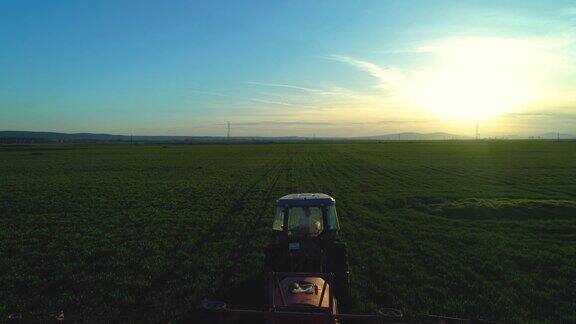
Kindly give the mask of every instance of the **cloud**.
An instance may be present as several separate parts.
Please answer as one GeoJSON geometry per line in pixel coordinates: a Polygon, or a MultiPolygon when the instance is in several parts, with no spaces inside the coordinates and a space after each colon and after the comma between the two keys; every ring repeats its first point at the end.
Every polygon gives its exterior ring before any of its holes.
{"type": "Polygon", "coordinates": [[[524,113],[510,113],[503,116],[506,117],[529,118],[552,118],[560,120],[569,120],[576,119],[576,113],[565,113],[545,112],[528,112],[524,113]]]}
{"type": "Polygon", "coordinates": [[[413,46],[415,47],[410,47],[398,49],[385,49],[377,51],[375,51],[375,53],[386,54],[425,54],[430,53],[434,51],[434,48],[429,47],[425,46],[413,46]]]}
{"type": "Polygon", "coordinates": [[[337,61],[351,65],[360,70],[366,72],[379,80],[377,87],[385,89],[393,88],[403,83],[406,77],[404,73],[401,69],[394,67],[382,67],[374,63],[350,57],[349,56],[332,54],[327,56],[328,59],[337,61]]]}
{"type": "MultiPolygon", "coordinates": [[[[376,98],[373,96],[362,93],[342,87],[331,87],[327,89],[315,88],[290,84],[285,84],[261,82],[248,81],[247,84],[259,86],[295,90],[296,90],[312,96],[306,99],[314,99],[313,96],[326,97],[335,100],[351,100],[359,102],[364,102],[368,101],[373,102],[376,98]]],[[[325,102],[325,98],[321,100],[325,102]]]]}
{"type": "Polygon", "coordinates": [[[248,81],[247,84],[262,86],[271,87],[284,88],[298,90],[306,92],[315,93],[321,93],[322,91],[318,89],[311,88],[293,85],[286,84],[268,83],[260,82],[248,81]]]}
{"type": "MultiPolygon", "coordinates": [[[[232,126],[247,126],[270,125],[284,125],[288,126],[293,125],[320,126],[344,126],[367,125],[399,124],[423,123],[427,123],[431,121],[419,120],[380,120],[382,121],[364,122],[319,122],[311,121],[313,122],[301,121],[268,121],[246,122],[242,122],[232,123],[232,126]]],[[[216,124],[219,125],[226,125],[221,123],[216,124]]]]}
{"type": "Polygon", "coordinates": [[[429,40],[389,52],[394,54],[421,53],[418,65],[386,65],[346,55],[333,55],[323,56],[336,64],[343,63],[374,78],[374,86],[355,90],[331,80],[331,86],[320,85],[290,84],[279,82],[244,82],[252,86],[269,88],[257,88],[252,101],[268,105],[254,108],[274,108],[269,105],[295,107],[291,109],[268,109],[267,114],[283,113],[288,118],[327,120],[339,127],[357,127],[361,133],[383,128],[406,130],[414,128],[424,128],[432,130],[438,125],[453,127],[456,132],[468,127],[466,121],[478,119],[479,112],[488,111],[485,118],[504,117],[489,128],[498,133],[501,127],[516,129],[525,124],[548,123],[565,124],[575,120],[570,109],[564,109],[567,115],[550,115],[549,111],[559,112],[559,105],[569,105],[576,97],[570,97],[568,89],[576,78],[574,61],[569,54],[573,52],[575,41],[568,35],[559,35],[552,37],[527,36],[523,37],[484,37],[478,36],[460,37],[456,36],[429,40]],[[505,115],[514,111],[526,113],[522,115],[505,115]],[[484,98],[500,98],[492,103],[484,98]]]}
{"type": "Polygon", "coordinates": [[[254,82],[250,81],[245,83],[260,86],[280,88],[291,89],[297,90],[311,94],[314,94],[330,96],[335,96],[343,94],[348,89],[339,88],[335,88],[335,91],[321,89],[288,84],[269,83],[261,82],[254,82]]]}
{"type": "Polygon", "coordinates": [[[346,123],[346,125],[401,125],[405,124],[424,123],[430,123],[430,120],[379,120],[381,121],[376,121],[356,122],[346,123]]]}
{"type": "Polygon", "coordinates": [[[329,126],[334,125],[334,123],[326,122],[318,122],[296,121],[259,121],[257,122],[244,122],[232,123],[232,126],[268,126],[266,125],[272,126],[277,125],[290,126],[294,125],[299,126],[297,125],[304,126],[329,126]]]}
{"type": "Polygon", "coordinates": [[[267,104],[295,107],[310,108],[318,109],[321,107],[314,106],[297,104],[288,102],[271,100],[256,98],[252,98],[251,100],[255,102],[267,104]]]}
{"type": "Polygon", "coordinates": [[[383,120],[376,123],[381,124],[398,124],[415,123],[427,123],[431,121],[423,120],[383,120]]]}

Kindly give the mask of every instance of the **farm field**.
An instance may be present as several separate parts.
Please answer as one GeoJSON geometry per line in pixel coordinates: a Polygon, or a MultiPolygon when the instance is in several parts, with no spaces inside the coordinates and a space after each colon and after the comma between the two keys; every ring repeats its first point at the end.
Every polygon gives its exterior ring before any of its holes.
{"type": "Polygon", "coordinates": [[[354,302],[358,312],[375,310],[376,305],[401,308],[410,316],[432,314],[513,322],[576,322],[576,142],[518,141],[485,142],[453,141],[445,142],[389,142],[379,143],[180,145],[172,144],[52,144],[0,146],[0,315],[4,319],[9,313],[22,313],[25,319],[49,320],[61,309],[71,318],[91,322],[103,322],[121,318],[142,321],[162,322],[186,320],[203,297],[221,298],[236,307],[260,307],[264,290],[259,287],[265,246],[269,242],[274,202],[280,196],[295,192],[325,192],[336,199],[342,229],[341,234],[349,247],[354,302]]]}

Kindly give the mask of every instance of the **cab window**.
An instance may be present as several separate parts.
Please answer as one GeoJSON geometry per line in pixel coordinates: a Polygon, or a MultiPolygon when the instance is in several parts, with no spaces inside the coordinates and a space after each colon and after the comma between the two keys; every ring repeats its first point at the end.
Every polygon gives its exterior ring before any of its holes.
{"type": "Polygon", "coordinates": [[[283,229],[284,209],[281,207],[277,207],[275,213],[273,225],[273,230],[278,231],[282,231],[283,229]]]}
{"type": "Polygon", "coordinates": [[[288,236],[315,236],[319,234],[323,231],[323,224],[322,209],[319,207],[293,207],[289,209],[288,230],[288,236]]]}
{"type": "Polygon", "coordinates": [[[337,216],[336,209],[334,205],[327,207],[327,226],[326,226],[328,230],[338,230],[339,228],[338,218],[337,216]]]}

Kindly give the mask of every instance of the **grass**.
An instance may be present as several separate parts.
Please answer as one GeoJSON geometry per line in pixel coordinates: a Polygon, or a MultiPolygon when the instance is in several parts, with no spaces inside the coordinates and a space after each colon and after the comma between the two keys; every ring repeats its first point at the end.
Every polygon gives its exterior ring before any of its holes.
{"type": "Polygon", "coordinates": [[[0,316],[21,312],[26,319],[46,320],[62,309],[67,316],[92,323],[121,319],[162,322],[185,320],[203,297],[221,297],[234,306],[259,307],[263,293],[258,287],[265,246],[269,240],[274,199],[291,192],[325,192],[336,197],[343,237],[350,249],[354,299],[357,311],[369,311],[378,306],[399,307],[409,314],[427,313],[513,322],[576,322],[576,142],[513,141],[509,142],[434,142],[232,145],[127,145],[63,144],[0,147],[0,316]]]}

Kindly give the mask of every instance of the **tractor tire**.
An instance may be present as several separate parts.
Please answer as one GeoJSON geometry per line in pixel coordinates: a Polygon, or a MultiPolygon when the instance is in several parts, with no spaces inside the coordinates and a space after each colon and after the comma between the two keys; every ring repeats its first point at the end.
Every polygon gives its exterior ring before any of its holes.
{"type": "Polygon", "coordinates": [[[347,249],[346,244],[342,243],[333,243],[327,250],[327,270],[334,274],[334,278],[335,292],[339,305],[340,312],[348,312],[351,304],[350,276],[347,249]]]}
{"type": "Polygon", "coordinates": [[[346,244],[342,243],[334,243],[329,246],[326,250],[326,267],[328,271],[335,274],[349,271],[348,270],[348,257],[346,244]]]}

